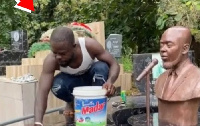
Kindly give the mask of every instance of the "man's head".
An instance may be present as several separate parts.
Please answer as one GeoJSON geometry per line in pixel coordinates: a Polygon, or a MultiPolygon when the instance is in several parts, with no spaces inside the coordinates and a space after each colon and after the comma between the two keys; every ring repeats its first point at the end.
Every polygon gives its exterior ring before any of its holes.
{"type": "Polygon", "coordinates": [[[64,27],[57,27],[52,33],[50,38],[50,42],[52,51],[55,55],[55,57],[58,62],[61,66],[65,67],[69,65],[69,63],[71,63],[74,57],[75,52],[75,48],[76,46],[73,32],[70,28],[64,27]]]}
{"type": "Polygon", "coordinates": [[[180,26],[175,26],[166,30],[163,34],[160,41],[160,54],[163,61],[163,66],[165,69],[169,69],[177,67],[179,64],[188,58],[188,53],[192,39],[190,30],[187,28],[180,26]]]}

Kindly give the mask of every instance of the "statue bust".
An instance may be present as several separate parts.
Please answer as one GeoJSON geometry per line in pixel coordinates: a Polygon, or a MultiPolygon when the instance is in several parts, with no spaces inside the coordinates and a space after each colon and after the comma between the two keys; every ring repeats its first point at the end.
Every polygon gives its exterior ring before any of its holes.
{"type": "Polygon", "coordinates": [[[175,26],[166,30],[163,34],[160,41],[160,52],[161,58],[163,62],[163,67],[167,70],[162,74],[160,75],[156,81],[155,86],[155,92],[158,99],[159,123],[160,126],[197,126],[198,122],[198,111],[200,99],[200,72],[199,68],[192,64],[189,58],[188,54],[192,38],[190,30],[188,28],[180,26],[175,26]]]}

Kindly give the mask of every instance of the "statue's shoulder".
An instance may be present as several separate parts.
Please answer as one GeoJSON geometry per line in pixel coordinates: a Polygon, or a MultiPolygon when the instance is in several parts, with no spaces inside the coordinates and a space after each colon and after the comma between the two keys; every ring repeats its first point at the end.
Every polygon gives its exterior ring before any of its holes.
{"type": "Polygon", "coordinates": [[[192,64],[191,67],[190,71],[196,72],[195,73],[200,75],[200,68],[192,64]]]}
{"type": "Polygon", "coordinates": [[[191,80],[189,81],[190,87],[194,87],[192,90],[192,95],[190,95],[192,100],[192,98],[200,98],[200,70],[197,66],[193,65],[189,67],[191,68],[188,70],[189,74],[188,80],[189,79],[191,80]]]}
{"type": "Polygon", "coordinates": [[[167,76],[168,78],[168,75],[170,70],[167,70],[161,74],[157,79],[157,81],[165,79],[167,76]]]}
{"type": "Polygon", "coordinates": [[[189,73],[189,77],[193,79],[192,80],[196,79],[194,78],[199,79],[200,77],[200,68],[199,68],[193,64],[190,64],[190,66],[187,66],[187,70],[186,73],[189,73]]]}
{"type": "Polygon", "coordinates": [[[159,90],[162,89],[167,78],[168,78],[169,70],[168,70],[164,72],[156,79],[155,88],[155,89],[159,90]]]}
{"type": "Polygon", "coordinates": [[[158,98],[162,98],[162,93],[166,79],[168,78],[169,70],[167,70],[161,74],[156,80],[155,87],[155,93],[158,98]]]}

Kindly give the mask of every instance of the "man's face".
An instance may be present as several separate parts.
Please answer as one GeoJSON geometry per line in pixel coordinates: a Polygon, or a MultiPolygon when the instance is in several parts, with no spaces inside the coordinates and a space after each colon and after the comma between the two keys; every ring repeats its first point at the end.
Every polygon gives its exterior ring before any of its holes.
{"type": "Polygon", "coordinates": [[[176,37],[178,36],[177,32],[176,32],[172,30],[167,30],[162,36],[160,42],[160,54],[163,61],[163,67],[166,69],[170,69],[177,65],[180,61],[182,56],[182,49],[181,42],[182,44],[180,37],[176,37]]]}
{"type": "Polygon", "coordinates": [[[58,62],[60,66],[65,67],[69,65],[72,61],[74,57],[74,46],[68,43],[64,42],[51,42],[51,49],[55,56],[55,57],[58,62]]]}

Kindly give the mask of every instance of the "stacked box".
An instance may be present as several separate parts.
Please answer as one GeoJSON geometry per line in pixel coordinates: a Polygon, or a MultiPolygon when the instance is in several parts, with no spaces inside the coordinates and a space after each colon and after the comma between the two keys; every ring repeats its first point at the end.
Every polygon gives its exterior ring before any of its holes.
{"type": "Polygon", "coordinates": [[[114,84],[114,86],[119,87],[121,87],[121,90],[130,90],[132,87],[132,73],[128,73],[124,72],[123,65],[124,64],[120,64],[120,73],[117,79],[114,84]]]}
{"type": "MultiPolygon", "coordinates": [[[[20,83],[22,84],[11,82],[5,78],[1,78],[0,81],[0,111],[1,109],[0,116],[0,122],[3,122],[22,117],[30,115],[34,113],[34,109],[35,93],[35,87],[36,83],[32,82],[33,83],[20,83]]],[[[23,121],[9,125],[10,126],[25,126],[30,125],[34,123],[34,121],[33,119],[29,119],[24,121],[23,121]]]]}

